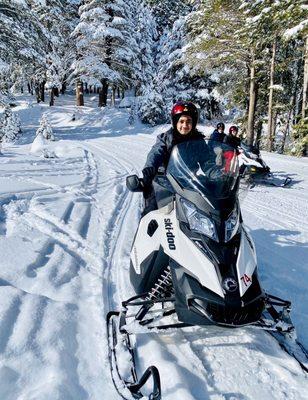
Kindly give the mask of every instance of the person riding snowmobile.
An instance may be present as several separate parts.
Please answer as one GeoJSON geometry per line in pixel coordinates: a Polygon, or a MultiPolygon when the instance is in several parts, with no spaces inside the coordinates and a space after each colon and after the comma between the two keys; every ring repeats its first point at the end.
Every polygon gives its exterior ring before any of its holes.
{"type": "Polygon", "coordinates": [[[229,128],[229,134],[225,137],[224,142],[225,143],[231,146],[236,148],[240,146],[241,144],[241,140],[239,136],[238,138],[238,134],[239,130],[237,126],[234,125],[229,128]]]}
{"type": "Polygon", "coordinates": [[[171,152],[174,146],[180,143],[192,140],[199,140],[205,137],[204,135],[198,131],[196,127],[198,120],[198,111],[195,105],[191,102],[187,102],[179,101],[174,104],[171,111],[171,115],[172,127],[167,131],[157,136],[156,142],[151,149],[149,153],[144,167],[142,171],[144,187],[143,193],[144,197],[144,209],[142,213],[143,216],[157,208],[155,196],[152,185],[152,182],[160,166],[166,167],[168,163],[171,152]]]}
{"type": "Polygon", "coordinates": [[[219,122],[216,127],[216,128],[211,135],[210,140],[212,141],[219,142],[223,142],[226,135],[224,132],[225,128],[225,124],[221,122],[219,122]]]}

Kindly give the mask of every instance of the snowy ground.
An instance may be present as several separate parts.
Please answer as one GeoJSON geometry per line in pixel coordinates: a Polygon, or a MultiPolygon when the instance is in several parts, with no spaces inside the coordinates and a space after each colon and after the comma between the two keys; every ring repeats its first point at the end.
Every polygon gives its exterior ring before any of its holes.
{"type": "MultiPolygon", "coordinates": [[[[72,97],[59,98],[54,108],[43,105],[29,106],[29,98],[17,107],[25,133],[17,145],[4,148],[0,163],[0,400],[112,400],[118,398],[109,375],[104,317],[109,309],[118,308],[121,301],[133,293],[128,278],[129,251],[138,220],[141,202],[140,195],[129,193],[125,187],[125,176],[141,170],[147,153],[161,127],[155,131],[140,124],[127,125],[128,114],[127,110],[97,109],[94,98],[88,97],[84,108],[76,113],[76,121],[71,120],[75,110],[72,97]],[[41,113],[46,111],[49,115],[58,141],[49,146],[57,158],[44,158],[29,151],[41,113]]],[[[142,369],[150,364],[158,365],[161,375],[164,400],[219,400],[308,399],[308,382],[298,364],[283,352],[268,334],[247,329],[229,330],[212,328],[192,328],[174,333],[138,337],[138,363],[142,369]]],[[[243,205],[244,218],[256,243],[261,278],[266,289],[273,294],[292,300],[294,320],[301,340],[308,348],[307,285],[307,272],[308,160],[264,153],[264,159],[282,178],[288,173],[294,180],[289,189],[257,187],[250,191],[243,205]]]]}

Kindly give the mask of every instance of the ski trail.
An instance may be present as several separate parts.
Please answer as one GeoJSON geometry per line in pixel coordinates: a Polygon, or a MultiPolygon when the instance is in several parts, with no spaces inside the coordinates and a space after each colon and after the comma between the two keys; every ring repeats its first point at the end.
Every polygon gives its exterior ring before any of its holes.
{"type": "Polygon", "coordinates": [[[113,164],[113,169],[118,168],[119,172],[125,170],[124,174],[117,178],[122,183],[118,183],[116,187],[116,192],[117,194],[113,210],[109,218],[104,234],[104,239],[103,258],[105,262],[104,271],[104,275],[106,283],[102,291],[107,309],[107,311],[111,310],[118,306],[118,302],[114,298],[116,292],[115,283],[112,278],[113,270],[117,270],[117,261],[115,255],[121,231],[126,221],[126,217],[132,198],[132,193],[128,192],[123,181],[124,176],[128,176],[134,168],[132,163],[125,163],[115,156],[111,155],[111,152],[103,148],[100,145],[91,143],[90,148],[95,148],[104,158],[106,160],[113,164]]]}
{"type": "MultiPolygon", "coordinates": [[[[106,195],[114,186],[114,178],[107,176],[101,176],[97,168],[95,157],[92,153],[86,150],[83,159],[83,166],[80,183],[63,186],[57,184],[41,182],[35,178],[36,183],[46,188],[25,192],[19,198],[7,196],[7,209],[3,215],[4,231],[8,237],[12,237],[20,230],[40,233],[39,248],[35,259],[26,266],[23,277],[18,278],[18,286],[26,289],[21,291],[7,282],[9,289],[19,293],[0,317],[1,326],[7,327],[0,331],[0,352],[11,366],[16,360],[28,357],[36,367],[31,371],[24,371],[22,366],[12,369],[12,374],[16,371],[22,376],[28,375],[27,383],[21,387],[17,386],[15,398],[19,398],[19,393],[23,393],[23,398],[35,398],[37,392],[46,399],[50,398],[49,393],[53,393],[53,398],[85,400],[94,396],[115,398],[112,390],[108,396],[109,389],[104,383],[105,353],[101,347],[105,340],[104,335],[105,329],[101,315],[102,305],[100,300],[101,296],[103,260],[98,248],[102,246],[103,239],[98,228],[103,228],[105,216],[96,197],[98,186],[106,195]],[[51,380],[47,378],[50,373],[55,377],[51,380]],[[57,208],[58,199],[61,200],[61,207],[57,208]],[[96,242],[91,239],[96,236],[96,242]],[[23,330],[23,324],[28,328],[23,330]]],[[[2,369],[0,356],[0,377],[11,370],[2,369]]]]}

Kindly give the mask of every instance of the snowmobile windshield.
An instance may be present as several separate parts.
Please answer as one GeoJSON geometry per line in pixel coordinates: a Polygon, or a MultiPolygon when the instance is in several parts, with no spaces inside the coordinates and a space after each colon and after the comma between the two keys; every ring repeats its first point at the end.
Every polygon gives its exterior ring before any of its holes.
{"type": "Polygon", "coordinates": [[[167,175],[170,174],[182,188],[190,190],[196,190],[202,194],[218,199],[223,199],[228,198],[235,187],[239,173],[238,162],[235,149],[223,143],[210,141],[208,145],[204,139],[183,142],[177,145],[173,148],[169,161],[167,169],[167,175]]]}

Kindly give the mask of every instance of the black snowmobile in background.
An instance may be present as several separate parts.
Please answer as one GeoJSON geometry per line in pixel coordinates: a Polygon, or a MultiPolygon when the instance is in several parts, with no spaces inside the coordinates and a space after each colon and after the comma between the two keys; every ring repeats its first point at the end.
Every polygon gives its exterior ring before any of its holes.
{"type": "Polygon", "coordinates": [[[274,176],[269,167],[262,158],[260,151],[256,146],[246,144],[245,142],[242,142],[239,151],[239,159],[240,173],[242,177],[248,179],[250,184],[253,186],[257,184],[262,184],[279,187],[286,187],[291,183],[292,179],[288,176],[282,180],[274,176]]]}
{"type": "MultiPolygon", "coordinates": [[[[151,365],[139,380],[137,376],[133,342],[136,334],[152,331],[157,332],[171,328],[216,325],[232,328],[248,326],[268,331],[274,335],[289,354],[296,358],[304,369],[308,371],[308,353],[296,339],[294,327],[290,318],[291,303],[264,292],[258,279],[256,253],[252,238],[243,223],[238,196],[240,176],[236,151],[225,144],[212,142],[208,144],[202,139],[181,143],[174,147],[165,173],[157,174],[153,182],[158,207],[141,218],[131,251],[130,280],[136,292],[135,296],[123,302],[121,311],[110,311],[107,316],[107,327],[111,375],[118,393],[125,399],[139,399],[146,395],[150,399],[161,399],[161,387],[158,369],[151,365]],[[150,379],[153,385],[151,390],[145,395],[145,383],[150,379]]],[[[135,175],[127,177],[127,187],[131,192],[143,191],[143,181],[135,175]]]]}

